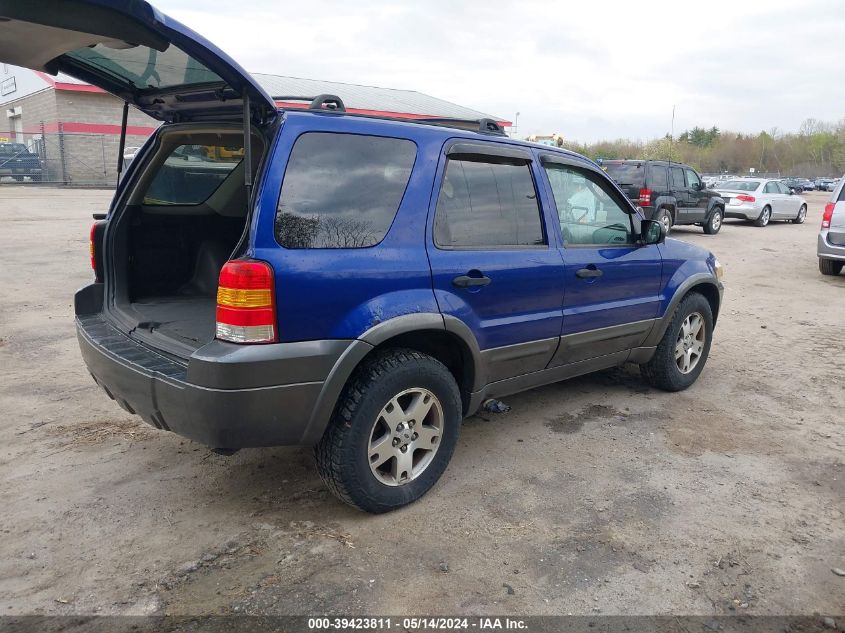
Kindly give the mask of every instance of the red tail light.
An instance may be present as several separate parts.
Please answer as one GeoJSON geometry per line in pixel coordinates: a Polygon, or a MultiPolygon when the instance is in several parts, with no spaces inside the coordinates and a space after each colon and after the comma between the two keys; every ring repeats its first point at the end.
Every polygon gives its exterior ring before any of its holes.
{"type": "Polygon", "coordinates": [[[741,194],[734,197],[737,198],[735,199],[745,202],[756,202],[756,197],[745,194],[741,194]]]}
{"type": "Polygon", "coordinates": [[[836,204],[835,202],[830,202],[826,204],[823,214],[821,228],[830,228],[830,225],[832,217],[836,204]]]}
{"type": "Polygon", "coordinates": [[[102,220],[98,220],[92,224],[89,234],[89,249],[90,263],[91,267],[94,272],[94,280],[97,284],[102,282],[102,265],[100,249],[102,244],[102,239],[106,222],[102,220]]]}
{"type": "Polygon", "coordinates": [[[89,251],[91,268],[96,274],[97,270],[96,251],[96,242],[95,240],[97,228],[97,223],[95,222],[91,227],[89,235],[89,251]]]}
{"type": "Polygon", "coordinates": [[[651,201],[652,191],[647,188],[641,188],[639,192],[639,206],[651,206],[651,201]]]}
{"type": "Polygon", "coordinates": [[[236,343],[272,343],[277,341],[273,269],[266,262],[250,260],[234,260],[226,263],[220,272],[217,296],[216,321],[216,338],[236,343]]]}

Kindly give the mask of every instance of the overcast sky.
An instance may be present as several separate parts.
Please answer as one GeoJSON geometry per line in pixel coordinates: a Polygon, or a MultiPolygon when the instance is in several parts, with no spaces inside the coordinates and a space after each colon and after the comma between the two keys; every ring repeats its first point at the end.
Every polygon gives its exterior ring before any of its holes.
{"type": "Polygon", "coordinates": [[[668,133],[674,104],[676,133],[696,125],[748,132],[767,130],[796,131],[806,117],[834,121],[845,117],[845,82],[842,77],[845,54],[845,15],[840,0],[783,0],[633,1],[600,0],[571,2],[496,1],[470,2],[429,0],[407,3],[385,0],[282,2],[275,0],[151,0],[161,9],[211,39],[250,71],[416,90],[513,121],[518,110],[519,135],[557,132],[572,140],[589,141],[621,137],[648,139],[668,133]]]}

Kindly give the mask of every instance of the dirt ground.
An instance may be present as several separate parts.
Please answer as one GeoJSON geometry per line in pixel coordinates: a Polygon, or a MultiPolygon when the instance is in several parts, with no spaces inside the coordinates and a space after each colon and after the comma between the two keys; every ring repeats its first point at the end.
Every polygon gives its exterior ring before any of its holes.
{"type": "Polygon", "coordinates": [[[831,571],[845,568],[845,369],[845,279],[820,276],[814,247],[826,194],[808,194],[810,210],[806,225],[774,224],[762,229],[730,220],[716,237],[693,227],[677,229],[673,236],[712,249],[726,268],[725,299],[708,365],[696,385],[679,395],[648,389],[634,369],[605,372],[510,397],[511,413],[473,417],[464,423],[457,451],[441,482],[420,503],[387,515],[369,517],[332,498],[317,477],[309,450],[292,448],[245,450],[226,458],[169,433],[157,431],[119,409],[91,380],[78,353],[72,314],[72,292],[90,278],[87,241],[92,212],[104,212],[111,192],[0,186],[0,601],[1,614],[203,614],[207,613],[338,614],[804,614],[845,612],[845,580],[831,571]]]}

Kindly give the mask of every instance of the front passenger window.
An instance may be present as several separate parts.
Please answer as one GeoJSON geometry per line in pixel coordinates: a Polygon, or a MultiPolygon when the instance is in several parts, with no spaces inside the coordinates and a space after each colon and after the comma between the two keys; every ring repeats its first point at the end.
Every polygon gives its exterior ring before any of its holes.
{"type": "Polygon", "coordinates": [[[700,180],[698,176],[693,170],[687,169],[686,174],[689,189],[697,190],[701,189],[700,184],[700,180]]]}
{"type": "Polygon", "coordinates": [[[602,177],[587,170],[581,170],[563,164],[545,163],[544,168],[549,180],[558,212],[562,234],[566,245],[624,245],[633,243],[632,219],[629,212],[610,195],[607,183],[602,181],[602,177]]]}

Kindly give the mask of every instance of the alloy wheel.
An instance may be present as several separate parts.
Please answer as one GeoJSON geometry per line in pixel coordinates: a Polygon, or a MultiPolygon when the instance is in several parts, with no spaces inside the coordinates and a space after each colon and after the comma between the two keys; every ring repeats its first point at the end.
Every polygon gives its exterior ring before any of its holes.
{"type": "Polygon", "coordinates": [[[382,408],[371,430],[368,448],[368,460],[373,475],[382,483],[389,486],[399,486],[407,484],[420,476],[431,463],[439,447],[444,427],[444,414],[441,404],[435,395],[427,389],[415,387],[403,391],[395,396],[382,408]]]}
{"type": "Polygon", "coordinates": [[[705,345],[706,330],[703,316],[697,312],[693,312],[686,317],[681,326],[676,343],[675,352],[675,361],[682,374],[688,374],[693,371],[701,359],[705,345]]]}
{"type": "Polygon", "coordinates": [[[718,231],[721,225],[722,221],[722,215],[720,212],[716,211],[711,221],[711,227],[714,232],[718,231]]]}

